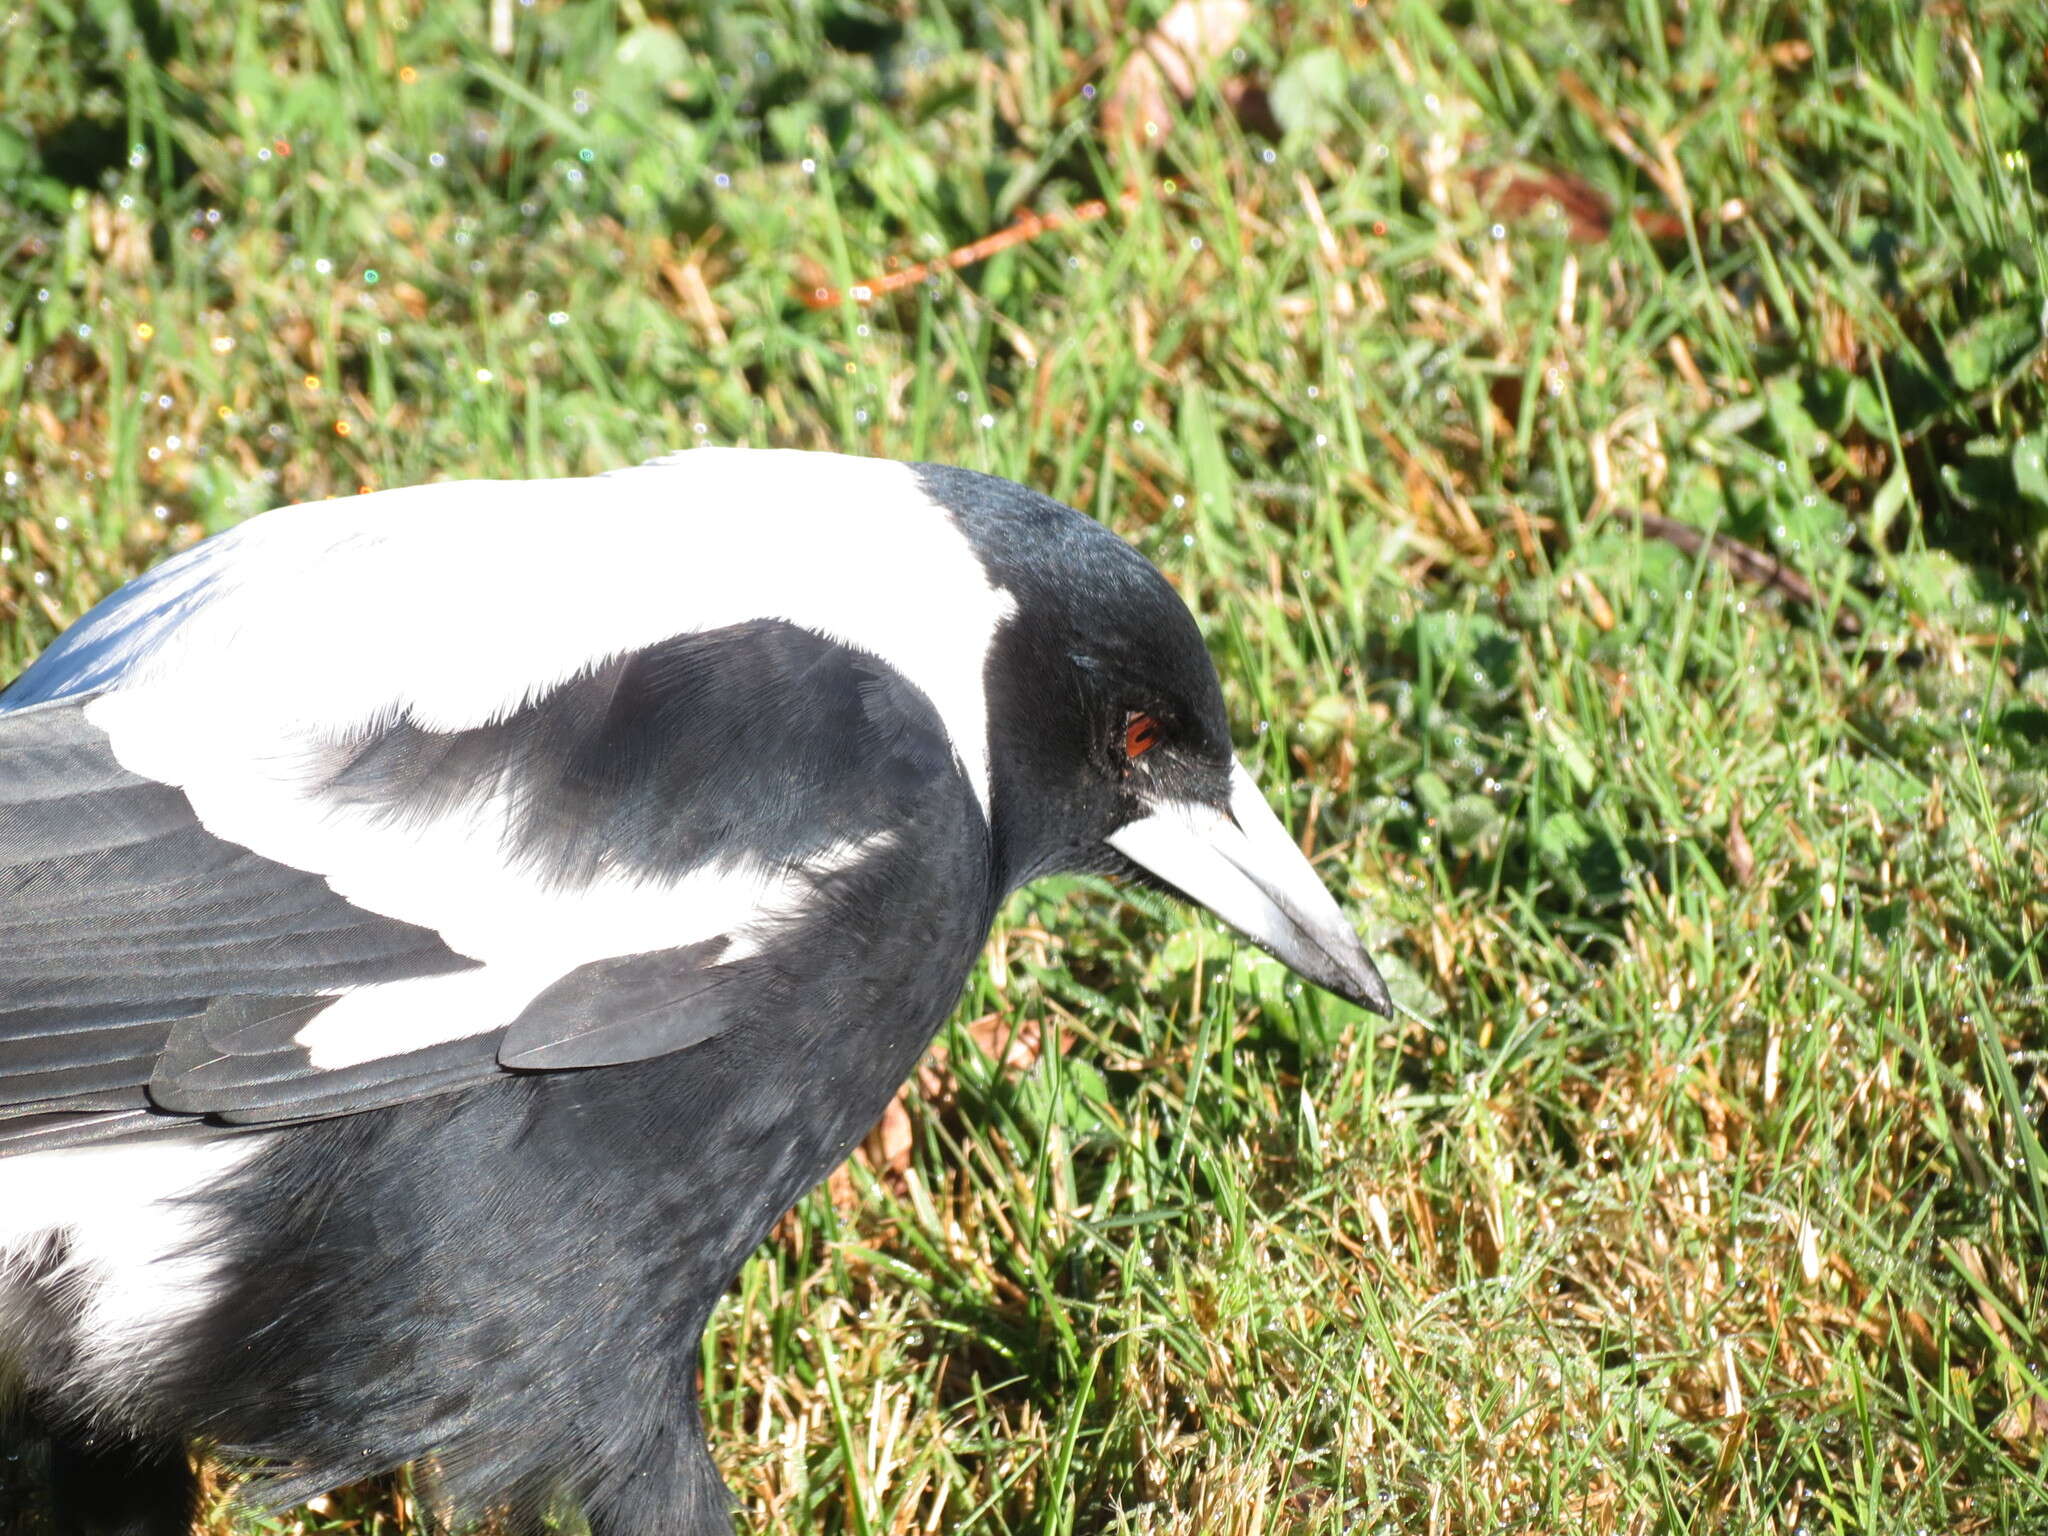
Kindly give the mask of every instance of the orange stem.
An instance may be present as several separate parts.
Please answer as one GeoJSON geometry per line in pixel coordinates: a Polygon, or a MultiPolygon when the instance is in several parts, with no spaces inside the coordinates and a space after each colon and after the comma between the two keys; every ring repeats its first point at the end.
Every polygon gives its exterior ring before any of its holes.
{"type": "MultiPolygon", "coordinates": [[[[858,304],[869,304],[890,293],[921,283],[941,268],[959,270],[982,261],[1006,249],[1061,229],[1099,219],[1110,213],[1110,202],[1091,198],[1064,212],[1041,214],[1026,212],[1009,226],[953,250],[937,260],[917,263],[850,286],[844,290],[818,284],[799,295],[807,306],[814,309],[834,308],[848,298],[858,304]]],[[[1127,210],[1137,205],[1137,191],[1128,189],[1117,197],[1115,206],[1127,210]]]]}

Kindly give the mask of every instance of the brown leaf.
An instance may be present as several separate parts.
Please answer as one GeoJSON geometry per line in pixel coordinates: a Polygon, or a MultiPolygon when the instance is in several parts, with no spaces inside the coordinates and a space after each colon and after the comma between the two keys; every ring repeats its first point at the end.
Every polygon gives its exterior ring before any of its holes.
{"type": "Polygon", "coordinates": [[[1727,851],[1732,871],[1739,885],[1748,885],[1753,878],[1755,863],[1753,853],[1742,824],[1740,799],[1738,795],[1731,808],[1726,841],[1727,851]]]}
{"type": "Polygon", "coordinates": [[[149,221],[127,208],[115,205],[103,197],[94,197],[88,206],[88,223],[95,251],[115,270],[125,277],[138,280],[148,272],[153,262],[149,221]]]}
{"type": "Polygon", "coordinates": [[[1916,1310],[1907,1307],[1898,1314],[1910,1343],[1911,1352],[1916,1365],[1930,1377],[1939,1366],[1940,1356],[1932,1329],[1926,1318],[1916,1310]]]}
{"type": "MultiPolygon", "coordinates": [[[[1012,1021],[993,1011],[961,1026],[984,1055],[999,1063],[1004,1072],[1013,1077],[1032,1069],[1043,1053],[1043,1027],[1039,1019],[1012,1021]]],[[[934,1046],[918,1069],[915,1081],[918,1091],[927,1102],[942,1108],[955,1102],[958,1086],[944,1043],[934,1046]]],[[[1063,1051],[1071,1046],[1071,1036],[1060,1037],[1063,1051]]]]}
{"type": "Polygon", "coordinates": [[[46,442],[53,447],[62,447],[66,440],[66,428],[48,404],[38,400],[28,400],[23,403],[22,411],[31,417],[46,442]]]}
{"type": "Polygon", "coordinates": [[[1030,1019],[1014,1022],[993,1011],[964,1025],[965,1031],[987,1056],[1012,1072],[1027,1072],[1038,1062],[1043,1050],[1042,1027],[1038,1020],[1030,1019]]]}
{"type": "MultiPolygon", "coordinates": [[[[825,1182],[828,1196],[835,1211],[844,1214],[856,1209],[860,1201],[847,1164],[842,1163],[833,1169],[825,1182]]],[[[794,1242],[798,1229],[794,1212],[786,1212],[777,1225],[776,1238],[786,1246],[794,1242]]]]}
{"type": "Polygon", "coordinates": [[[881,1118],[862,1143],[858,1153],[871,1169],[882,1175],[901,1175],[909,1168],[914,1138],[913,1127],[902,1091],[890,1101],[881,1118]]]}
{"type": "Polygon", "coordinates": [[[1249,0],[1178,0],[1132,53],[1105,96],[1103,123],[1112,139],[1127,134],[1150,141],[1170,128],[1175,100],[1192,100],[1203,71],[1229,54],[1253,14],[1249,0]]]}
{"type": "Polygon", "coordinates": [[[415,285],[401,280],[393,284],[390,290],[396,301],[409,317],[416,319],[424,318],[428,311],[429,303],[426,294],[415,285]]]}
{"type": "Polygon", "coordinates": [[[1608,198],[1585,178],[1562,170],[1495,165],[1474,170],[1470,182],[1483,209],[1494,218],[1504,221],[1522,219],[1554,205],[1575,243],[1603,242],[1611,232],[1614,214],[1608,198]]]}

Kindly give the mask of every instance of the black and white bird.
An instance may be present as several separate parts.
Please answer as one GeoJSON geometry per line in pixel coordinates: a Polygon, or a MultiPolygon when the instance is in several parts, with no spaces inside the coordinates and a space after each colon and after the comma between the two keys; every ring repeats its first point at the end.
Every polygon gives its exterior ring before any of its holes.
{"type": "Polygon", "coordinates": [[[698,1536],[731,1528],[696,1403],[700,1330],[745,1256],[873,1124],[955,1003],[1004,895],[1040,875],[1087,870],[1154,881],[1209,909],[1317,984],[1383,1013],[1388,994],[1350,926],[1233,754],[1217,678],[1189,612],[1140,554],[1083,515],[1006,481],[950,468],[804,453],[704,449],[595,479],[434,485],[272,511],[194,547],[102,601],[0,696],[0,1370],[50,1441],[62,1529],[91,1536],[172,1536],[192,1518],[191,1440],[265,1468],[256,1496],[282,1503],[431,1455],[454,1506],[526,1518],[580,1503],[596,1536],[698,1536]]]}

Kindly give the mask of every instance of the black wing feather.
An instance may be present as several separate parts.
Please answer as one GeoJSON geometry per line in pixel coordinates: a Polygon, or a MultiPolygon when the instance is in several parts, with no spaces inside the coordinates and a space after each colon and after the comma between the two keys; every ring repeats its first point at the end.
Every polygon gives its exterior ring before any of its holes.
{"type": "Polygon", "coordinates": [[[537,996],[507,1031],[497,1054],[503,1067],[525,1070],[566,1069],[626,1063],[688,1047],[721,1031],[727,1021],[728,987],[743,991],[749,971],[741,966],[719,966],[714,963],[728,943],[720,938],[671,950],[598,960],[577,968],[537,996]]]}
{"type": "Polygon", "coordinates": [[[259,856],[207,833],[183,792],[124,770],[78,700],[0,713],[0,1121],[32,1120],[40,1144],[67,1115],[139,1108],[179,1021],[203,1016],[216,999],[289,999],[363,983],[446,972],[472,965],[430,930],[355,908],[317,876],[259,856]]]}
{"type": "Polygon", "coordinates": [[[202,1129],[205,1121],[163,1115],[141,1107],[111,1107],[27,1113],[0,1118],[0,1155],[52,1150],[108,1142],[141,1135],[159,1135],[168,1131],[202,1129]]]}

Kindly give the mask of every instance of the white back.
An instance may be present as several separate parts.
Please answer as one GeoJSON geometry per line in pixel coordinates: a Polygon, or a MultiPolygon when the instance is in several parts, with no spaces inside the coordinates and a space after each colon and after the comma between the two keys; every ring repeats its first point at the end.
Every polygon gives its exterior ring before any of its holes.
{"type": "Polygon", "coordinates": [[[213,538],[120,591],[60,638],[15,686],[9,707],[105,688],[92,713],[131,770],[187,787],[238,760],[274,758],[311,734],[328,737],[405,712],[423,729],[453,731],[496,721],[535,695],[617,655],[675,636],[757,619],[782,619],[880,657],[931,698],[984,808],[989,804],[986,711],[981,672],[993,632],[1015,605],[988,577],[948,514],[923,494],[910,468],[897,462],[814,453],[705,448],[591,479],[445,483],[281,509],[213,538]]]}
{"type": "Polygon", "coordinates": [[[794,910],[817,877],[872,850],[854,838],[787,868],[766,867],[743,852],[667,879],[607,868],[572,890],[507,852],[519,807],[495,786],[423,823],[398,824],[328,798],[314,766],[323,746],[400,716],[436,732],[484,726],[609,659],[675,636],[761,619],[781,619],[879,657],[930,698],[986,814],[990,795],[983,661],[1014,599],[993,586],[957,526],[902,463],[810,453],[701,449],[596,479],[447,483],[282,509],[209,540],[116,594],[56,641],[9,695],[10,708],[95,692],[84,710],[127,770],[181,788],[211,834],[322,878],[356,907],[433,930],[480,971],[356,987],[298,1035],[319,1067],[342,1066],[506,1027],[544,987],[585,962],[727,936],[731,958],[794,910]]]}

